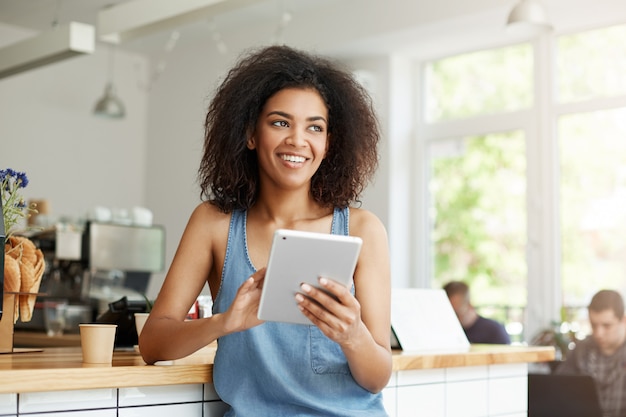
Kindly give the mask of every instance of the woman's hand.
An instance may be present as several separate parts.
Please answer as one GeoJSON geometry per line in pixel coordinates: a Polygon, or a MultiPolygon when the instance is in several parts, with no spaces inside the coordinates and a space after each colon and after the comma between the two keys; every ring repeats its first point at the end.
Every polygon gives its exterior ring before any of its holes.
{"type": "Polygon", "coordinates": [[[233,302],[229,308],[224,314],[224,330],[227,334],[248,329],[263,323],[263,321],[258,319],[257,316],[262,288],[265,276],[266,268],[262,268],[249,277],[239,288],[233,302]]]}
{"type": "Polygon", "coordinates": [[[296,294],[296,300],[301,311],[329,338],[342,346],[359,339],[355,336],[364,329],[361,317],[361,307],[358,301],[350,292],[349,288],[335,281],[322,277],[319,279],[320,289],[305,283],[301,285],[302,293],[296,294]]]}

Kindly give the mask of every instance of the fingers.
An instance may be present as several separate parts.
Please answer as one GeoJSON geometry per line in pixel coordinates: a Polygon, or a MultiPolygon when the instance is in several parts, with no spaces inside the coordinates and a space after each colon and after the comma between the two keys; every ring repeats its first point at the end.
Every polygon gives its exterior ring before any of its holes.
{"type": "Polygon", "coordinates": [[[247,279],[240,287],[240,291],[245,291],[245,292],[262,288],[265,276],[266,268],[261,268],[247,279]]]}
{"type": "Polygon", "coordinates": [[[262,323],[257,317],[259,303],[262,285],[265,275],[265,269],[263,268],[256,272],[243,282],[239,288],[236,296],[231,305],[228,309],[225,315],[225,331],[228,333],[235,331],[242,331],[262,323]]]}
{"type": "Polygon", "coordinates": [[[308,297],[325,306],[332,309],[332,305],[338,302],[343,305],[349,306],[354,299],[354,298],[347,287],[335,281],[322,277],[318,281],[320,285],[319,288],[314,287],[306,283],[301,284],[301,289],[308,297]]]}
{"type": "Polygon", "coordinates": [[[321,322],[335,328],[343,328],[347,325],[351,325],[360,315],[360,309],[357,301],[352,295],[347,287],[330,279],[324,278],[319,278],[320,288],[317,288],[305,283],[301,285],[302,293],[296,294],[296,300],[300,308],[307,317],[315,324],[319,326],[321,322]]]}

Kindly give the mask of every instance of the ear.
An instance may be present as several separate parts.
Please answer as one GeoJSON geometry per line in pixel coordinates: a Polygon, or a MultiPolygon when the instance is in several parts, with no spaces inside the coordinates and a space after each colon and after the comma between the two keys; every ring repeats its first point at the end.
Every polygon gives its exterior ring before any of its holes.
{"type": "Polygon", "coordinates": [[[253,150],[256,148],[255,138],[252,134],[251,136],[249,136],[247,140],[246,145],[248,149],[253,150]]]}

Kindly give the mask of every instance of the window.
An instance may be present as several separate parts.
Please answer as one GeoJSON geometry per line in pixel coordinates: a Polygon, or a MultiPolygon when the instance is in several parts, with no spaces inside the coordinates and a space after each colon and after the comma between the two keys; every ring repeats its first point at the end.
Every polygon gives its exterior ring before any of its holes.
{"type": "Polygon", "coordinates": [[[523,110],[532,106],[533,59],[531,45],[525,44],[446,58],[426,65],[426,120],[433,125],[445,126],[448,121],[467,123],[467,136],[453,139],[435,133],[427,140],[429,175],[428,179],[431,275],[431,287],[440,288],[449,280],[463,280],[471,285],[472,301],[482,314],[507,324],[513,340],[521,341],[522,335],[523,310],[526,303],[527,271],[526,258],[527,223],[526,218],[526,133],[519,129],[503,131],[493,121],[500,114],[523,110]],[[488,132],[471,134],[477,128],[488,132]],[[472,123],[472,118],[479,118],[484,122],[472,123]]]}
{"type": "Polygon", "coordinates": [[[626,47],[624,43],[626,36],[626,25],[621,25],[559,37],[557,48],[558,94],[560,102],[564,103],[599,97],[605,97],[626,94],[626,47]]]}
{"type": "Polygon", "coordinates": [[[532,105],[532,50],[529,44],[524,44],[500,49],[481,51],[447,58],[429,63],[426,67],[426,122],[435,122],[522,109],[532,105]]]}
{"type": "MultiPolygon", "coordinates": [[[[505,323],[521,323],[523,318],[518,312],[526,305],[526,263],[525,256],[526,234],[526,172],[525,143],[522,131],[516,131],[471,137],[460,140],[437,141],[430,145],[431,170],[429,188],[431,199],[431,239],[434,267],[434,286],[440,288],[448,281],[461,280],[471,283],[472,301],[481,309],[481,313],[505,323]]],[[[521,336],[518,331],[509,330],[512,336],[521,336]]]]}
{"type": "Polygon", "coordinates": [[[626,295],[626,107],[617,109],[562,116],[558,123],[561,170],[562,267],[563,301],[565,306],[585,308],[594,293],[603,288],[616,289],[626,295]]]}
{"type": "Polygon", "coordinates": [[[626,50],[623,40],[626,36],[626,25],[619,25],[559,37],[557,44],[557,84],[561,114],[556,122],[557,126],[560,164],[560,197],[562,270],[561,279],[565,320],[574,324],[575,329],[582,328],[581,338],[590,332],[586,307],[595,292],[604,288],[616,289],[626,296],[626,169],[626,50]]]}
{"type": "MultiPolygon", "coordinates": [[[[526,314],[545,301],[555,279],[563,297],[558,308],[575,326],[585,325],[587,304],[594,293],[603,287],[616,289],[626,294],[626,107],[626,24],[556,37],[542,44],[551,46],[541,54],[534,51],[541,43],[524,44],[464,54],[425,63],[423,69],[424,112],[421,137],[425,144],[428,172],[425,185],[428,202],[428,242],[430,265],[426,267],[432,288],[439,288],[449,280],[465,280],[472,286],[472,300],[482,314],[505,322],[514,340],[530,340],[534,334],[518,332],[526,314]],[[541,77],[549,85],[534,97],[534,82],[541,77]],[[555,74],[533,74],[533,68],[554,68],[555,74]],[[527,297],[531,292],[529,271],[533,271],[534,297],[527,297]],[[547,265],[557,265],[555,277],[547,265]],[[534,251],[544,251],[540,256],[528,255],[534,251]],[[550,214],[550,204],[559,209],[550,214]]],[[[558,313],[544,311],[540,327],[550,326],[550,320],[559,320],[558,313]]]]}

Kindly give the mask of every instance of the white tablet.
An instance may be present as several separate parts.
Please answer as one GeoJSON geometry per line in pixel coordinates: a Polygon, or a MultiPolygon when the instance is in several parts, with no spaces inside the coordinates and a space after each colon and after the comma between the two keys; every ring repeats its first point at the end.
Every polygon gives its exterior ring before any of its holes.
{"type": "Polygon", "coordinates": [[[262,320],[302,324],[311,324],[308,318],[299,310],[295,298],[296,292],[301,292],[300,285],[305,282],[319,288],[318,277],[326,277],[351,287],[354,273],[362,243],[359,237],[280,229],[275,232],[271,249],[257,317],[262,320]]]}

